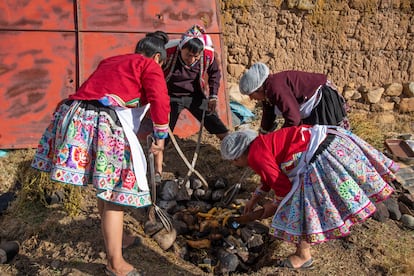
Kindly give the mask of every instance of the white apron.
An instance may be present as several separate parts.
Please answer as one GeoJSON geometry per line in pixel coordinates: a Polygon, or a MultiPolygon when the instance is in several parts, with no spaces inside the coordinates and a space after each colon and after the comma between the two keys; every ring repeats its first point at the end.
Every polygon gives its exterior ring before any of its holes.
{"type": "Polygon", "coordinates": [[[127,139],[130,145],[134,171],[139,188],[143,191],[149,191],[148,183],[146,175],[147,169],[147,164],[145,155],[137,136],[138,131],[140,127],[141,122],[143,119],[151,104],[148,104],[142,107],[132,108],[114,107],[125,133],[127,139]]]}

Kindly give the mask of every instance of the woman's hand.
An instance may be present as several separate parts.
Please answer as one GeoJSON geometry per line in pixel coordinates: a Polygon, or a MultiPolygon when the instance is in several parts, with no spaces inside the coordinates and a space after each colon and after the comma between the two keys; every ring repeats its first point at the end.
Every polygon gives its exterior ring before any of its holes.
{"type": "Polygon", "coordinates": [[[161,153],[162,155],[164,148],[164,143],[162,142],[162,145],[158,144],[161,142],[159,141],[163,141],[163,140],[159,140],[157,141],[152,143],[150,148],[149,151],[155,155],[153,156],[156,156],[161,153]]]}
{"type": "Polygon", "coordinates": [[[217,103],[217,99],[215,98],[210,98],[208,102],[208,113],[211,114],[215,112],[216,110],[217,103]]]}
{"type": "Polygon", "coordinates": [[[155,168],[155,170],[156,174],[162,175],[163,167],[162,169],[163,161],[163,153],[164,149],[165,141],[164,139],[157,139],[156,141],[152,143],[150,148],[150,152],[154,154],[155,168]]]}
{"type": "Polygon", "coordinates": [[[261,219],[264,219],[270,217],[274,215],[278,207],[278,204],[275,204],[274,200],[273,202],[267,203],[263,205],[263,207],[264,211],[262,216],[261,219]]]}
{"type": "Polygon", "coordinates": [[[244,206],[243,214],[246,215],[250,213],[254,210],[255,207],[259,198],[256,196],[254,194],[248,202],[246,202],[245,208],[244,206]]]}

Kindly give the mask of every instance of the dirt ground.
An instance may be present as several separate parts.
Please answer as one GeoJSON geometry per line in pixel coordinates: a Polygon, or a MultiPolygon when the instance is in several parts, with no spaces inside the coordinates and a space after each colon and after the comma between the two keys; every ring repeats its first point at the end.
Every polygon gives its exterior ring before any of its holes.
{"type": "MultiPolygon", "coordinates": [[[[100,223],[93,188],[89,187],[81,190],[80,214],[70,217],[62,204],[44,205],[35,199],[22,207],[18,204],[22,189],[22,181],[29,181],[23,176],[33,172],[29,169],[34,150],[10,150],[6,157],[0,158],[0,195],[9,192],[15,193],[16,197],[7,210],[0,215],[0,240],[17,240],[21,245],[19,254],[11,263],[0,265],[0,275],[104,275],[105,256],[102,238],[100,232],[100,223]]],[[[293,252],[294,248],[290,244],[276,240],[271,240],[260,261],[244,273],[235,275],[414,275],[414,231],[403,228],[399,221],[389,220],[383,223],[370,219],[363,224],[354,226],[352,233],[349,237],[314,246],[312,251],[315,261],[314,270],[296,271],[274,267],[275,262],[293,252]]],[[[145,235],[142,225],[146,218],[144,210],[129,209],[125,216],[125,229],[131,233],[140,237],[142,245],[125,250],[125,258],[136,267],[145,271],[145,275],[212,275],[196,265],[180,258],[173,248],[166,252],[161,249],[155,241],[145,235]]],[[[218,139],[208,134],[204,134],[197,167],[198,171],[208,180],[213,180],[219,176],[226,177],[231,184],[239,181],[241,170],[222,160],[220,156],[218,139]]],[[[184,175],[187,171],[185,165],[171,144],[166,148],[165,161],[165,177],[179,174],[184,175]]],[[[196,136],[178,141],[183,151],[190,160],[194,151],[196,136]]],[[[258,177],[251,173],[244,183],[239,197],[247,197],[248,192],[253,190],[258,181],[258,177]]]]}

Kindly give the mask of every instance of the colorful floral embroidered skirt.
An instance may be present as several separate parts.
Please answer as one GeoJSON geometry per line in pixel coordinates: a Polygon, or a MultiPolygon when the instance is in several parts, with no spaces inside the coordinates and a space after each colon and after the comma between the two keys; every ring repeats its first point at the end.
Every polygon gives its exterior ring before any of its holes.
{"type": "Polygon", "coordinates": [[[308,166],[305,173],[300,177],[300,186],[274,216],[271,226],[270,234],[278,238],[295,243],[306,241],[310,243],[318,243],[328,240],[345,236],[350,233],[350,227],[355,223],[364,221],[377,210],[373,202],[379,202],[388,198],[394,190],[388,183],[395,179],[394,172],[398,171],[398,166],[392,161],[363,140],[348,131],[338,129],[341,133],[334,138],[327,148],[320,153],[308,166]]]}
{"type": "Polygon", "coordinates": [[[97,190],[97,197],[106,201],[123,206],[140,207],[151,205],[150,191],[142,191],[138,186],[138,181],[146,181],[146,175],[136,175],[133,168],[131,150],[123,129],[114,110],[100,105],[97,101],[79,102],[75,101],[61,104],[56,111],[50,124],[42,136],[31,167],[50,173],[51,180],[78,186],[84,186],[91,183],[97,190]]]}

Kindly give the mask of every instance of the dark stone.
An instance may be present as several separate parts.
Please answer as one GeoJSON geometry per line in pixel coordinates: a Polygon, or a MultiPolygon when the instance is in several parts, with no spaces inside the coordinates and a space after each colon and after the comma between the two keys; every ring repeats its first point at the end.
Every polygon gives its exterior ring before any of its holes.
{"type": "Polygon", "coordinates": [[[46,195],[45,199],[47,203],[48,204],[50,205],[59,203],[63,203],[65,197],[65,193],[62,191],[55,191],[50,195],[46,195]]]}
{"type": "Polygon", "coordinates": [[[219,190],[214,190],[212,193],[212,200],[215,201],[221,201],[221,200],[223,197],[224,193],[224,189],[217,189],[219,190]]]}
{"type": "Polygon", "coordinates": [[[227,187],[228,183],[227,179],[220,177],[215,181],[214,186],[214,188],[217,189],[225,189],[223,188],[227,187]]]}
{"type": "Polygon", "coordinates": [[[400,210],[402,214],[407,214],[413,216],[414,216],[414,211],[410,209],[407,205],[400,201],[398,203],[399,207],[399,211],[400,210]]]}
{"type": "Polygon", "coordinates": [[[401,217],[401,221],[405,227],[412,229],[414,229],[414,217],[406,214],[405,214],[401,217]]]}
{"type": "Polygon", "coordinates": [[[19,251],[19,243],[16,241],[5,241],[7,242],[2,242],[0,245],[0,264],[7,263],[11,262],[18,253],[19,251]]]}
{"type": "Polygon", "coordinates": [[[397,199],[391,197],[384,201],[384,202],[389,212],[389,217],[393,220],[400,220],[402,214],[401,214],[398,203],[397,199]]]}
{"type": "Polygon", "coordinates": [[[158,232],[162,229],[163,229],[163,225],[161,222],[155,221],[151,221],[149,220],[145,222],[144,227],[144,231],[146,235],[151,236],[152,236],[158,232]]]}
{"type": "Polygon", "coordinates": [[[159,207],[168,212],[169,213],[173,213],[173,210],[174,212],[177,205],[177,202],[174,200],[167,201],[163,200],[160,200],[158,203],[158,207],[159,207]]]}
{"type": "Polygon", "coordinates": [[[206,191],[203,189],[195,189],[193,193],[194,197],[198,198],[202,198],[204,195],[205,197],[206,191]]]}
{"type": "Polygon", "coordinates": [[[167,201],[172,200],[173,200],[176,198],[178,191],[178,183],[175,181],[169,180],[164,182],[163,183],[163,184],[160,191],[160,195],[162,199],[167,201]]]}
{"type": "Polygon", "coordinates": [[[178,189],[175,200],[180,201],[189,200],[191,199],[191,195],[193,191],[185,185],[183,184],[179,184],[178,187],[178,189]]]}
{"type": "Polygon", "coordinates": [[[173,245],[173,250],[176,256],[178,256],[182,259],[184,260],[188,260],[188,251],[187,242],[185,238],[183,236],[177,235],[175,242],[173,245]]]}
{"type": "Polygon", "coordinates": [[[198,189],[202,188],[203,187],[203,183],[200,179],[196,178],[191,178],[190,181],[190,187],[195,190],[198,189]]]}
{"type": "Polygon", "coordinates": [[[193,212],[206,212],[211,209],[211,204],[208,203],[203,201],[188,201],[186,204],[187,208],[193,212]]]}
{"type": "Polygon", "coordinates": [[[406,205],[412,210],[414,210],[414,196],[408,193],[404,193],[399,196],[398,200],[402,202],[406,205]]]}
{"type": "Polygon", "coordinates": [[[247,241],[247,246],[249,250],[249,252],[258,253],[262,251],[264,247],[264,243],[262,235],[257,234],[253,234],[251,238],[247,241]]]}
{"type": "Polygon", "coordinates": [[[248,222],[247,227],[252,230],[254,231],[252,232],[263,235],[267,235],[269,232],[269,227],[258,221],[254,221],[249,223],[248,222]]]}
{"type": "Polygon", "coordinates": [[[7,192],[0,195],[0,215],[8,208],[10,203],[15,199],[15,194],[12,192],[7,192]]]}
{"type": "Polygon", "coordinates": [[[380,203],[376,203],[375,205],[377,209],[375,213],[373,214],[372,218],[380,222],[385,222],[390,216],[387,206],[382,202],[378,202],[380,203]]]}
{"type": "Polygon", "coordinates": [[[237,268],[240,262],[238,257],[235,254],[227,252],[224,250],[220,250],[218,256],[219,260],[220,260],[218,268],[219,273],[224,274],[225,274],[236,271],[237,268]]]}

